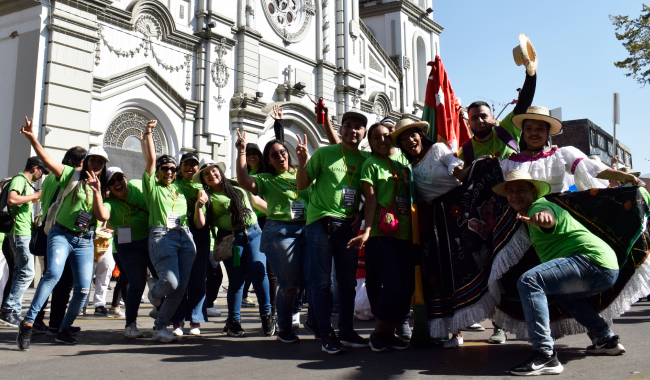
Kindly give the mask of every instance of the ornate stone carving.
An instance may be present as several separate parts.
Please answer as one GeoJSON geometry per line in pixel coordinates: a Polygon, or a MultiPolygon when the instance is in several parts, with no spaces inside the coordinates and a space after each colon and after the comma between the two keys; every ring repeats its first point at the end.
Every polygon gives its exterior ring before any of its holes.
{"type": "MultiPolygon", "coordinates": [[[[147,123],[149,119],[142,115],[134,112],[124,112],[112,121],[104,135],[103,145],[109,147],[123,148],[126,139],[133,136],[139,138],[140,134],[147,123]]],[[[152,135],[156,154],[163,154],[163,140],[158,129],[154,129],[152,135]]]]}
{"type": "Polygon", "coordinates": [[[372,69],[381,73],[383,73],[383,68],[381,65],[373,55],[374,54],[369,54],[369,67],[372,69]]]}
{"type": "Polygon", "coordinates": [[[252,6],[250,5],[246,5],[245,10],[248,13],[252,16],[254,16],[254,10],[252,6]]]}
{"type": "Polygon", "coordinates": [[[282,38],[286,44],[299,41],[305,38],[311,22],[311,18],[315,15],[315,8],[313,0],[260,0],[265,16],[275,32],[282,38]]]}
{"type": "Polygon", "coordinates": [[[408,71],[410,68],[410,58],[406,56],[403,56],[403,63],[404,69],[408,71]]]}
{"type": "Polygon", "coordinates": [[[180,7],[179,15],[180,19],[184,19],[185,13],[184,5],[181,4],[180,7]]]}
{"type": "Polygon", "coordinates": [[[373,104],[372,111],[373,113],[376,117],[376,121],[380,121],[381,120],[385,117],[386,113],[386,111],[380,102],[376,102],[373,104]]]}
{"type": "Polygon", "coordinates": [[[222,106],[225,102],[221,95],[221,88],[224,88],[228,84],[229,78],[229,74],[227,64],[223,58],[227,53],[226,39],[224,37],[220,42],[216,43],[215,50],[217,57],[211,66],[211,71],[212,79],[218,90],[218,97],[213,97],[217,104],[218,110],[221,110],[222,106]]]}

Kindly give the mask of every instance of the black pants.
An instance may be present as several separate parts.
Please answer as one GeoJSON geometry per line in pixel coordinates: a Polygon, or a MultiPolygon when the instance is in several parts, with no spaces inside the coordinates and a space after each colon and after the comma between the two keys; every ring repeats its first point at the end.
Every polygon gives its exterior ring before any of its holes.
{"type": "Polygon", "coordinates": [[[11,285],[13,280],[14,256],[9,243],[9,236],[6,236],[2,245],[2,251],[7,263],[9,269],[8,274],[7,284],[3,292],[3,300],[6,300],[8,297],[11,289],[11,285]]]}
{"type": "Polygon", "coordinates": [[[114,260],[120,272],[117,282],[116,286],[114,289],[113,296],[111,304],[112,307],[118,307],[121,299],[125,299],[127,293],[128,279],[125,273],[124,268],[116,252],[113,253],[114,260]]]}
{"type": "Polygon", "coordinates": [[[214,303],[216,302],[220,288],[222,284],[223,279],[223,275],[221,263],[219,263],[215,269],[209,261],[206,267],[207,276],[206,283],[206,307],[209,308],[214,307],[214,303]]]}

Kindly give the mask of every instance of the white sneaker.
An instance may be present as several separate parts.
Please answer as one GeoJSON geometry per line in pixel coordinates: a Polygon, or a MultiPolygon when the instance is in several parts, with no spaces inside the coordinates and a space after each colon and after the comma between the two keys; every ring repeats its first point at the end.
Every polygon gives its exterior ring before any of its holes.
{"type": "Polygon", "coordinates": [[[152,340],[164,343],[168,343],[173,342],[177,340],[177,337],[175,336],[171,333],[169,331],[166,327],[159,330],[155,329],[155,327],[154,326],[153,337],[152,335],[152,340]]]}
{"type": "Polygon", "coordinates": [[[458,347],[463,344],[463,338],[461,335],[460,339],[456,338],[456,335],[442,345],[445,348],[454,348],[458,347]]]}
{"type": "Polygon", "coordinates": [[[131,339],[139,338],[143,337],[143,336],[142,332],[138,329],[136,323],[134,322],[126,326],[124,336],[128,338],[133,338],[131,339]]]}
{"type": "Polygon", "coordinates": [[[125,313],[120,309],[122,308],[118,307],[116,309],[110,308],[107,317],[110,318],[125,318],[125,313]]]}
{"type": "Polygon", "coordinates": [[[156,307],[160,307],[161,303],[161,299],[157,298],[154,298],[152,290],[158,279],[153,277],[152,277],[147,280],[148,294],[148,298],[151,304],[156,307]]]}
{"type": "Polygon", "coordinates": [[[300,327],[300,312],[299,312],[292,314],[292,329],[299,329],[300,327]]]}
{"type": "Polygon", "coordinates": [[[485,329],[482,325],[477,323],[466,327],[460,330],[464,331],[485,331],[485,329]]]}
{"type": "Polygon", "coordinates": [[[175,336],[183,336],[183,334],[184,322],[182,322],[178,324],[174,323],[173,325],[173,329],[172,334],[175,336]]]}
{"type": "Polygon", "coordinates": [[[198,323],[191,323],[190,326],[189,334],[195,336],[200,336],[200,324],[198,323]]]}
{"type": "Polygon", "coordinates": [[[221,312],[216,309],[215,307],[210,307],[212,308],[207,308],[207,312],[208,316],[213,317],[219,317],[221,316],[221,312]]]}

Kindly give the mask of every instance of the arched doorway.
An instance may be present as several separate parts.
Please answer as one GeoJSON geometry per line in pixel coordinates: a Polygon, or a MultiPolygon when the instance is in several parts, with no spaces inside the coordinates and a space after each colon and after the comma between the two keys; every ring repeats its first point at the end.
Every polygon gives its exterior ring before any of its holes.
{"type": "Polygon", "coordinates": [[[427,62],[426,47],[424,41],[422,37],[418,37],[416,41],[417,53],[417,70],[418,92],[418,101],[423,103],[425,101],[426,91],[426,86],[428,82],[427,71],[427,62]]]}

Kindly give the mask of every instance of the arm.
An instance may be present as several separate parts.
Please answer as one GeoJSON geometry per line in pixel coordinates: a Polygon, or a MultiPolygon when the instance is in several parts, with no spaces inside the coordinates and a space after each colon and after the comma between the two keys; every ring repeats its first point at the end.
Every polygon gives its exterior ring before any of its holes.
{"type": "MultiPolygon", "coordinates": [[[[340,139],[333,126],[331,120],[329,116],[329,110],[327,106],[323,106],[325,113],[325,120],[324,127],[326,135],[330,144],[332,145],[340,143],[340,139]]],[[[311,99],[311,96],[310,99],[314,105],[317,105],[317,102],[311,99]]],[[[320,100],[323,98],[319,98],[319,102],[320,100]]],[[[317,108],[314,109],[317,111],[317,108]]]]}
{"type": "Polygon", "coordinates": [[[533,225],[537,226],[543,229],[551,229],[555,227],[556,219],[554,213],[550,210],[543,210],[536,213],[529,218],[525,216],[521,215],[520,218],[523,222],[533,225]]]}
{"type": "Polygon", "coordinates": [[[25,126],[21,128],[20,133],[24,134],[27,138],[34,149],[37,155],[48,169],[54,174],[57,180],[60,179],[64,169],[64,165],[52,159],[51,157],[41,145],[38,141],[33,131],[33,119],[29,120],[25,116],[25,126]]]}
{"type": "Polygon", "coordinates": [[[365,200],[364,206],[365,208],[365,224],[364,233],[350,240],[348,244],[347,248],[353,247],[351,248],[362,249],[369,237],[374,221],[377,204],[376,188],[368,182],[363,181],[363,189],[365,200]]]}
{"type": "Polygon", "coordinates": [[[253,207],[257,210],[264,213],[267,213],[267,203],[261,198],[255,195],[254,194],[251,198],[253,202],[253,207]]]}
{"type": "Polygon", "coordinates": [[[296,151],[298,158],[298,163],[296,176],[296,180],[297,186],[299,190],[306,190],[313,181],[309,176],[306,167],[308,159],[308,154],[306,134],[304,134],[304,143],[301,139],[299,135],[296,135],[298,140],[298,145],[296,151]]]}
{"type": "Polygon", "coordinates": [[[100,181],[97,177],[93,172],[86,171],[88,178],[86,182],[91,188],[93,192],[93,202],[92,211],[93,215],[98,221],[103,222],[107,221],[110,217],[110,212],[108,208],[103,205],[103,201],[100,181]]]}
{"type": "Polygon", "coordinates": [[[615,180],[620,182],[624,184],[630,182],[635,183],[633,184],[638,184],[639,182],[638,178],[637,178],[631,174],[622,172],[614,169],[606,169],[598,174],[596,177],[602,179],[611,180],[615,180]]]}
{"type": "Polygon", "coordinates": [[[143,134],[143,153],[145,161],[145,168],[146,172],[150,175],[155,172],[155,163],[156,159],[153,140],[152,136],[152,132],[158,122],[155,120],[150,120],[145,127],[145,131],[143,134]]]}
{"type": "Polygon", "coordinates": [[[243,136],[238,130],[237,132],[238,138],[235,144],[237,149],[238,153],[236,161],[236,165],[237,181],[241,187],[255,195],[259,194],[258,193],[257,183],[253,177],[249,175],[246,165],[246,132],[243,132],[243,136]]]}
{"type": "Polygon", "coordinates": [[[274,105],[272,111],[270,115],[275,121],[273,126],[276,139],[283,142],[285,141],[284,136],[283,109],[278,106],[279,105],[274,105]]]}
{"type": "Polygon", "coordinates": [[[520,92],[519,91],[519,96],[513,112],[515,116],[516,115],[525,113],[532,104],[536,88],[536,74],[533,76],[531,76],[526,73],[526,78],[523,86],[520,92]]]}
{"type": "Polygon", "coordinates": [[[194,215],[194,219],[193,221],[197,229],[202,229],[206,223],[206,219],[204,211],[203,213],[203,208],[208,202],[209,198],[206,193],[202,190],[200,190],[196,201],[194,207],[195,210],[194,215]]]}
{"type": "Polygon", "coordinates": [[[39,190],[33,194],[24,196],[20,195],[16,190],[11,190],[8,195],[7,200],[7,205],[10,206],[21,205],[30,202],[39,202],[41,194],[41,190],[39,190]]]}

